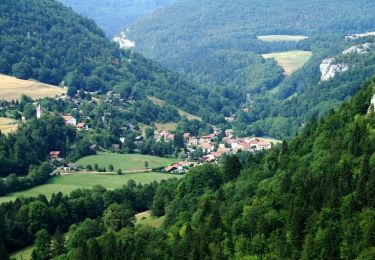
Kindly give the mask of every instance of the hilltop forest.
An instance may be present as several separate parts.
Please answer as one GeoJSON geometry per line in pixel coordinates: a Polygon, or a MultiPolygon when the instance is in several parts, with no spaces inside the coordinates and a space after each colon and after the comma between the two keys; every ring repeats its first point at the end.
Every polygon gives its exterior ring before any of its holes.
{"type": "MultiPolygon", "coordinates": [[[[364,61],[359,61],[352,57],[352,62],[356,60],[356,68],[330,82],[321,84],[319,66],[324,59],[334,57],[346,49],[358,43],[345,40],[345,35],[370,31],[375,29],[373,12],[369,11],[375,8],[373,1],[364,0],[358,1],[296,1],[292,0],[284,1],[279,0],[263,1],[256,0],[246,1],[241,0],[229,1],[193,1],[177,2],[146,16],[129,26],[128,38],[136,43],[136,50],[170,68],[186,74],[193,80],[219,91],[230,89],[251,95],[254,102],[249,112],[242,113],[241,109],[247,105],[246,95],[241,95],[240,106],[232,104],[237,108],[236,132],[240,134],[256,134],[273,136],[278,138],[291,137],[302,128],[312,117],[326,115],[331,108],[336,109],[338,104],[352,96],[360,88],[361,84],[373,74],[372,62],[373,58],[363,57],[364,61]],[[289,76],[285,76],[282,68],[273,59],[264,59],[259,55],[275,52],[283,52],[292,50],[311,51],[313,55],[301,69],[289,76]],[[277,41],[269,42],[258,40],[258,36],[275,34],[288,35],[303,35],[310,38],[300,41],[277,41]]],[[[226,116],[231,116],[232,110],[225,110],[226,116]]]]}
{"type": "Polygon", "coordinates": [[[79,0],[58,0],[65,5],[72,8],[75,12],[95,20],[99,26],[103,29],[107,36],[111,38],[120,32],[129,24],[133,22],[156,9],[171,3],[175,2],[175,0],[146,0],[148,1],[140,0],[108,0],[104,1],[96,0],[85,1],[79,0]]]}
{"type": "Polygon", "coordinates": [[[224,122],[222,111],[233,110],[233,102],[230,97],[241,94],[229,92],[230,96],[210,92],[209,88],[192,83],[183,77],[166,69],[134,52],[119,49],[117,45],[111,42],[105,37],[103,32],[93,21],[76,14],[70,9],[55,1],[41,1],[12,0],[0,3],[0,11],[1,16],[0,25],[0,73],[12,75],[22,79],[32,78],[41,82],[70,87],[72,91],[83,90],[105,94],[112,89],[126,99],[132,97],[136,101],[146,100],[147,96],[155,96],[165,101],[170,105],[200,116],[207,122],[217,124],[224,122]]]}

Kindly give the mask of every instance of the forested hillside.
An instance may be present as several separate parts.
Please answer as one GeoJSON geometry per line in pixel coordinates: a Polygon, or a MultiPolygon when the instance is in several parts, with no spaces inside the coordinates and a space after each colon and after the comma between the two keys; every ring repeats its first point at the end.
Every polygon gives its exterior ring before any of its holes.
{"type": "Polygon", "coordinates": [[[371,11],[375,6],[374,2],[369,0],[352,1],[348,0],[341,1],[335,0],[298,1],[294,0],[271,0],[267,1],[255,0],[215,1],[203,0],[195,0],[191,1],[182,1],[162,9],[142,19],[130,27],[130,38],[137,42],[138,49],[146,55],[162,62],[167,65],[179,68],[186,68],[182,59],[186,58],[185,63],[193,62],[196,57],[188,55],[206,53],[208,49],[219,50],[229,50],[233,49],[251,51],[262,53],[271,51],[272,44],[266,44],[256,40],[256,36],[272,34],[310,35],[330,33],[345,33],[362,32],[374,29],[374,15],[371,11]]]}
{"type": "Polygon", "coordinates": [[[220,90],[226,88],[243,94],[239,96],[251,95],[253,102],[250,109],[242,110],[247,104],[244,98],[232,105],[237,108],[236,128],[238,133],[271,135],[278,138],[289,137],[301,129],[314,116],[325,115],[329,109],[337,107],[340,103],[353,95],[363,83],[367,79],[375,72],[372,65],[373,54],[346,57],[356,63],[346,74],[341,75],[330,81],[320,84],[320,76],[319,66],[324,59],[333,57],[359,42],[346,40],[345,36],[351,33],[375,30],[373,13],[369,11],[375,7],[374,2],[366,0],[356,1],[289,1],[276,0],[266,1],[253,0],[249,1],[237,0],[235,1],[182,1],[159,10],[131,25],[129,35],[130,39],[137,43],[135,48],[143,54],[188,75],[194,80],[220,90]],[[273,59],[264,59],[259,55],[292,50],[311,51],[313,55],[302,68],[291,75],[286,76],[282,68],[273,59]],[[302,35],[310,38],[298,41],[288,40],[264,41],[256,37],[269,34],[302,35]]]}
{"type": "Polygon", "coordinates": [[[122,189],[111,191],[98,187],[91,191],[79,190],[67,197],[57,194],[48,202],[45,197],[20,200],[0,206],[0,234],[7,234],[2,240],[4,246],[0,246],[0,255],[6,259],[6,250],[11,250],[32,241],[36,232],[36,248],[33,254],[35,259],[52,256],[57,259],[123,259],[124,254],[131,259],[234,259],[373,259],[375,255],[375,203],[374,198],[375,170],[375,119],[374,106],[369,104],[375,89],[375,80],[371,79],[350,101],[343,104],[337,112],[332,112],[324,119],[311,122],[301,134],[266,153],[254,155],[244,153],[226,158],[222,167],[207,165],[193,169],[182,180],[173,180],[152,185],[140,186],[132,182],[122,189]],[[167,215],[164,224],[160,229],[143,226],[133,226],[134,213],[149,208],[157,216],[167,215]],[[69,228],[67,242],[60,234],[69,228]]]}
{"type": "Polygon", "coordinates": [[[103,32],[93,21],[75,14],[72,10],[53,0],[38,0],[34,1],[20,0],[1,1],[0,6],[1,19],[0,24],[0,73],[8,74],[24,79],[32,78],[42,82],[66,86],[74,90],[81,89],[92,92],[105,93],[110,90],[114,90],[125,98],[132,97],[142,101],[148,96],[155,96],[166,101],[169,105],[176,106],[194,114],[198,114],[208,120],[216,123],[222,121],[222,117],[218,115],[225,106],[232,105],[228,98],[216,95],[206,107],[201,106],[211,94],[208,89],[190,83],[182,77],[164,69],[157,64],[135,53],[118,49],[117,45],[105,38],[103,32]]]}
{"type": "Polygon", "coordinates": [[[127,25],[148,13],[158,8],[177,1],[173,0],[146,0],[148,1],[140,0],[108,0],[104,1],[100,0],[58,0],[67,6],[72,7],[74,11],[90,18],[94,19],[97,23],[104,31],[109,38],[111,38],[122,31],[127,25]]]}
{"type": "Polygon", "coordinates": [[[330,109],[337,109],[343,101],[348,99],[355,94],[365,81],[371,77],[375,72],[375,52],[374,48],[363,54],[357,54],[353,53],[343,54],[350,46],[359,46],[364,42],[373,44],[374,38],[364,38],[358,41],[348,41],[341,39],[341,37],[324,35],[325,43],[321,42],[312,44],[314,55],[306,65],[286,79],[274,89],[261,95],[255,95],[250,112],[246,113],[242,111],[238,111],[238,120],[234,123],[239,131],[243,131],[260,135],[265,134],[280,138],[285,137],[290,137],[300,130],[313,118],[318,118],[327,114],[330,109]],[[348,65],[348,70],[341,73],[337,73],[333,78],[326,80],[321,79],[322,74],[319,68],[323,60],[328,57],[335,58],[335,63],[348,65]]]}

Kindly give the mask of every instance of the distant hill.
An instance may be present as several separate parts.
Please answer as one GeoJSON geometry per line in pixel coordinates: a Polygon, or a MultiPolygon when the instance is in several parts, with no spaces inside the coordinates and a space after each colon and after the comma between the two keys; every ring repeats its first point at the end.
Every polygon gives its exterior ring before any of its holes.
{"type": "Polygon", "coordinates": [[[94,19],[105,32],[108,37],[111,38],[120,32],[129,24],[146,14],[158,8],[173,2],[177,2],[175,0],[106,0],[58,0],[78,13],[88,17],[94,19]]]}
{"type": "MultiPolygon", "coordinates": [[[[365,55],[353,59],[367,59],[367,62],[358,62],[351,71],[331,81],[320,84],[320,76],[319,66],[324,59],[335,56],[348,47],[358,43],[346,41],[345,36],[352,33],[360,33],[375,30],[375,15],[372,11],[375,7],[375,2],[367,0],[352,1],[346,0],[315,1],[273,0],[237,0],[231,1],[185,0],[156,11],[129,26],[128,38],[136,43],[135,49],[148,57],[160,62],[168,67],[187,74],[196,81],[213,87],[235,89],[245,97],[249,93],[254,100],[248,113],[243,113],[240,106],[237,114],[238,132],[242,133],[251,129],[248,133],[261,133],[281,138],[292,135],[305,124],[312,115],[322,115],[342,101],[353,95],[363,82],[375,72],[371,66],[372,58],[365,55]],[[289,68],[290,59],[279,62],[287,70],[286,74],[274,59],[264,59],[259,56],[272,57],[276,53],[292,53],[297,50],[306,53],[311,50],[313,56],[293,67],[301,69],[294,71],[289,68]]],[[[247,101],[241,100],[242,106],[247,101]]]]}
{"type": "Polygon", "coordinates": [[[53,0],[10,0],[0,2],[0,73],[13,76],[22,79],[31,79],[54,85],[64,85],[74,89],[81,89],[92,92],[105,93],[110,90],[114,90],[125,98],[131,97],[140,100],[147,100],[147,96],[154,96],[168,102],[171,105],[190,113],[218,122],[224,118],[218,114],[226,102],[224,98],[206,106],[201,106],[206,100],[210,90],[191,83],[177,74],[164,69],[158,64],[147,59],[136,53],[119,49],[117,45],[106,38],[103,31],[91,20],[76,14],[70,9],[53,0]]]}
{"type": "Polygon", "coordinates": [[[214,1],[206,0],[184,0],[159,10],[141,19],[129,27],[130,31],[129,35],[131,39],[137,42],[138,49],[144,54],[173,67],[185,67],[181,62],[185,57],[192,63],[196,57],[191,54],[205,54],[210,49],[218,50],[239,49],[243,50],[264,51],[268,45],[263,42],[257,41],[257,36],[273,34],[307,35],[330,33],[344,33],[361,32],[374,29],[375,26],[373,22],[375,15],[372,11],[375,7],[375,2],[370,0],[360,0],[356,1],[344,0],[318,0],[312,1],[304,0],[300,1],[292,0],[235,0],[231,1],[221,0],[214,1]]]}

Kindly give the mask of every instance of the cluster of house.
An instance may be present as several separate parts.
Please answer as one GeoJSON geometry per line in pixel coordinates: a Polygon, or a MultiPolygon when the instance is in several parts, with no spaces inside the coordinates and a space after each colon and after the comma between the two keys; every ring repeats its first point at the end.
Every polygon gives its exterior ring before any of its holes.
{"type": "Polygon", "coordinates": [[[159,140],[164,139],[164,141],[169,142],[169,141],[173,141],[175,137],[175,135],[171,133],[167,130],[163,130],[160,132],[156,131],[154,134],[154,139],[157,141],[161,141],[159,140]]]}
{"type": "Polygon", "coordinates": [[[194,162],[186,162],[180,161],[182,162],[175,163],[165,168],[164,169],[165,172],[172,173],[185,173],[192,167],[196,166],[198,164],[194,162]]]}
{"type": "Polygon", "coordinates": [[[77,123],[77,119],[70,115],[64,115],[63,118],[65,122],[65,124],[69,126],[73,126],[77,128],[77,130],[81,131],[84,130],[86,131],[90,129],[86,123],[77,123]]]}
{"type": "MultiPolygon", "coordinates": [[[[241,151],[246,151],[254,153],[266,150],[271,149],[273,143],[277,143],[279,141],[255,137],[251,137],[237,138],[233,136],[233,130],[229,129],[225,131],[225,136],[220,141],[218,138],[220,131],[216,129],[214,133],[204,136],[199,137],[191,136],[190,133],[185,133],[184,138],[187,142],[187,149],[189,153],[195,152],[197,149],[201,149],[204,155],[199,159],[199,163],[213,163],[218,161],[218,159],[224,155],[235,154],[241,151]]],[[[178,173],[185,172],[190,167],[198,165],[184,162],[180,162],[164,168],[165,172],[174,172],[178,173]]],[[[164,135],[168,136],[167,131],[164,131],[164,135]]]]}

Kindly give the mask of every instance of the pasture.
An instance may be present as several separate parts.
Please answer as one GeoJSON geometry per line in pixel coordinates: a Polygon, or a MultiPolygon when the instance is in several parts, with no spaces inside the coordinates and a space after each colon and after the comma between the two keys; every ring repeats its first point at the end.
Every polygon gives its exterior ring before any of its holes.
{"type": "Polygon", "coordinates": [[[27,95],[34,99],[38,99],[48,97],[53,97],[60,96],[66,94],[66,90],[62,88],[55,86],[42,83],[36,81],[28,80],[24,80],[18,79],[14,77],[4,75],[0,75],[0,99],[9,101],[14,100],[19,100],[22,95],[27,95]]]}
{"type": "Polygon", "coordinates": [[[308,51],[303,51],[295,50],[297,51],[292,51],[276,53],[265,54],[261,55],[266,59],[270,59],[274,58],[280,66],[284,68],[285,72],[285,75],[289,76],[304,65],[311,57],[312,56],[312,52],[308,51]]]}
{"type": "MultiPolygon", "coordinates": [[[[201,121],[203,120],[199,117],[195,115],[189,113],[179,109],[177,110],[180,115],[180,116],[184,116],[189,120],[197,120],[201,121]]],[[[154,104],[158,106],[163,106],[167,104],[166,102],[162,100],[155,97],[149,96],[148,99],[154,104]]]]}
{"type": "Polygon", "coordinates": [[[19,123],[18,121],[13,119],[0,117],[0,129],[1,133],[6,134],[8,134],[12,132],[16,131],[19,125],[19,123]]]}
{"type": "Polygon", "coordinates": [[[296,35],[298,36],[292,35],[265,35],[263,36],[258,36],[257,39],[263,41],[268,42],[272,42],[289,41],[297,41],[295,42],[301,41],[309,38],[306,36],[296,35]]]}
{"type": "Polygon", "coordinates": [[[89,189],[97,185],[101,185],[109,190],[113,189],[120,188],[124,185],[126,185],[129,180],[133,180],[138,183],[147,184],[155,181],[159,182],[166,179],[173,178],[181,178],[181,175],[166,174],[149,172],[150,173],[139,173],[119,175],[107,174],[88,174],[78,173],[56,176],[49,180],[47,184],[42,185],[23,191],[10,194],[6,196],[0,197],[0,203],[11,201],[19,197],[33,197],[43,193],[47,198],[51,197],[53,193],[60,192],[67,194],[79,188],[85,188],[89,189]]]}
{"type": "Polygon", "coordinates": [[[162,130],[175,131],[177,128],[177,123],[169,122],[171,123],[155,123],[155,126],[157,130],[162,131],[162,130]]]}
{"type": "Polygon", "coordinates": [[[28,260],[32,259],[32,253],[35,247],[36,246],[30,246],[25,248],[14,252],[10,254],[10,259],[23,260],[28,260]]]}
{"type": "Polygon", "coordinates": [[[158,228],[162,225],[165,219],[165,216],[160,217],[156,217],[152,216],[151,211],[147,211],[135,215],[136,223],[135,221],[136,225],[152,226],[150,227],[158,228]]]}
{"type": "Polygon", "coordinates": [[[165,158],[147,155],[135,154],[121,154],[105,152],[101,152],[95,155],[84,157],[77,161],[77,165],[80,166],[85,167],[90,164],[90,165],[94,166],[95,162],[101,168],[105,167],[108,171],[108,167],[111,163],[114,167],[115,171],[119,169],[125,172],[128,171],[136,171],[145,170],[145,162],[148,161],[148,168],[154,168],[158,167],[167,166],[174,163],[178,161],[176,158],[165,158]]]}

